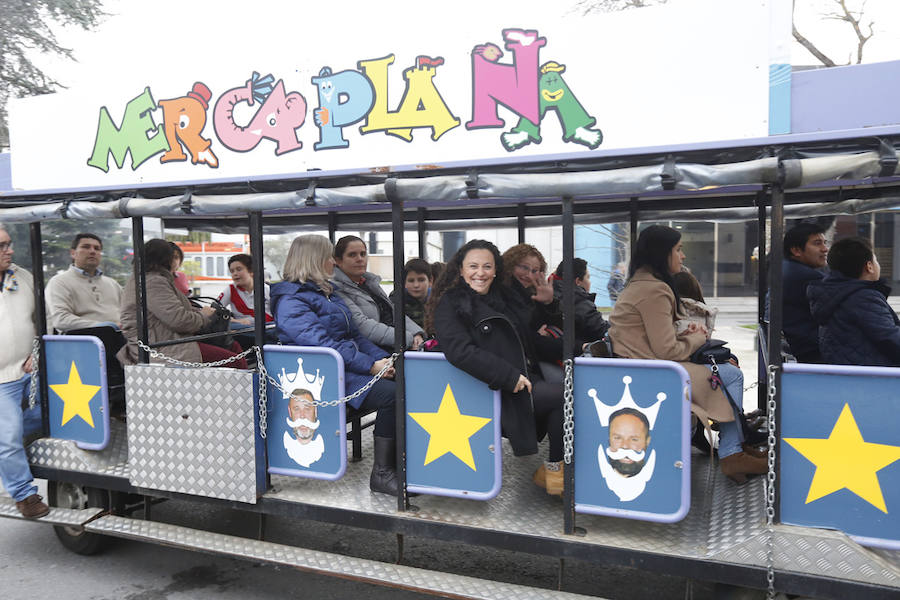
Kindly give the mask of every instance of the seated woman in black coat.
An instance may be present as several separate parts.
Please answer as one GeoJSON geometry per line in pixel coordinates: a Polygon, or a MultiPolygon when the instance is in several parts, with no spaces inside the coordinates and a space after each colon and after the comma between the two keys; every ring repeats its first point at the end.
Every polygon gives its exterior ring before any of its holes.
{"type": "Polygon", "coordinates": [[[531,306],[518,294],[502,284],[503,264],[498,249],[489,241],[473,240],[463,246],[447,265],[429,300],[426,312],[426,329],[435,332],[439,347],[453,365],[502,392],[501,423],[504,436],[508,438],[516,456],[535,454],[539,440],[548,434],[550,443],[548,461],[534,474],[534,481],[550,494],[559,495],[563,489],[563,387],[561,382],[549,382],[542,376],[538,359],[553,360],[560,349],[553,339],[541,336],[530,326],[531,306]]]}
{"type": "MultiPolygon", "coordinates": [[[[574,316],[576,337],[581,340],[594,341],[602,339],[608,330],[609,325],[598,310],[595,302],[596,294],[590,292],[591,286],[591,281],[587,263],[584,259],[575,257],[572,262],[574,285],[574,316]]],[[[554,294],[555,298],[561,302],[563,294],[563,275],[564,263],[560,262],[552,277],[554,294]]]]}

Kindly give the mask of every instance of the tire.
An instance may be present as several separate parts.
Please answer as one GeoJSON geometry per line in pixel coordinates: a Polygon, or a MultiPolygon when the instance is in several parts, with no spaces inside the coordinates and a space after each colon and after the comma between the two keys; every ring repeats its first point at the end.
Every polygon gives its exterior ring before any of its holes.
{"type": "MultiPolygon", "coordinates": [[[[48,481],[48,499],[51,506],[64,508],[81,509],[91,507],[110,509],[110,497],[107,491],[96,488],[92,488],[66,482],[48,481]]],[[[84,531],[81,527],[61,526],[54,526],[54,530],[62,545],[69,550],[80,555],[93,555],[103,550],[111,538],[101,535],[84,531]]]]}

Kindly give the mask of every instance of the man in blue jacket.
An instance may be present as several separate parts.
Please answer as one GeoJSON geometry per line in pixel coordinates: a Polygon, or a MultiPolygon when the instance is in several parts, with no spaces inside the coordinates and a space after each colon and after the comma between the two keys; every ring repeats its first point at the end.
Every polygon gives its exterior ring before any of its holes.
{"type": "Polygon", "coordinates": [[[790,347],[791,353],[802,363],[823,363],[818,344],[818,326],[811,316],[809,302],[807,298],[807,286],[812,282],[821,280],[825,275],[821,270],[825,265],[828,251],[823,228],[815,223],[801,223],[786,232],[784,239],[784,256],[782,277],[783,291],[783,314],[782,331],[790,347]]]}
{"type": "Polygon", "coordinates": [[[900,320],[886,301],[891,290],[880,277],[880,266],[869,242],[862,238],[848,238],[836,242],[828,254],[827,260],[830,272],[824,280],[810,283],[808,291],[812,315],[818,324],[820,350],[825,362],[832,364],[887,366],[900,366],[900,320]]]}

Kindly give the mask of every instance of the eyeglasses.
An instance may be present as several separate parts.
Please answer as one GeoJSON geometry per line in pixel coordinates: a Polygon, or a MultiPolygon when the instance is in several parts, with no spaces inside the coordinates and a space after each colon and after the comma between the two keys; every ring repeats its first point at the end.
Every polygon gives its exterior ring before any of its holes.
{"type": "Polygon", "coordinates": [[[0,243],[0,253],[5,252],[9,250],[13,250],[13,242],[11,241],[9,242],[4,242],[0,243]]]}
{"type": "Polygon", "coordinates": [[[528,265],[520,264],[516,265],[516,269],[518,269],[526,273],[529,273],[533,275],[537,275],[541,272],[539,268],[530,268],[528,265]]]}

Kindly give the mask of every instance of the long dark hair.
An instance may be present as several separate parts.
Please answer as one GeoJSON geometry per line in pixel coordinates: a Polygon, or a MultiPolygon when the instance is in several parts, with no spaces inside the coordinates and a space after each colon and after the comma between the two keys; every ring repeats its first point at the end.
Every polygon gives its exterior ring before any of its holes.
{"type": "Polygon", "coordinates": [[[432,291],[426,304],[425,325],[425,331],[429,334],[435,334],[433,317],[435,309],[444,293],[455,287],[468,285],[461,279],[461,267],[465,257],[469,251],[479,249],[491,251],[494,259],[496,277],[491,287],[499,284],[503,276],[503,262],[498,248],[492,243],[486,240],[476,239],[468,242],[460,248],[446,265],[439,278],[433,285],[432,291]]]}
{"type": "Polygon", "coordinates": [[[680,297],[675,287],[672,276],[669,272],[669,258],[673,249],[681,239],[681,233],[670,227],[658,225],[651,225],[640,233],[629,267],[629,278],[631,278],[639,268],[646,267],[654,276],[667,284],[672,290],[676,300],[676,307],[680,306],[680,297]]]}

